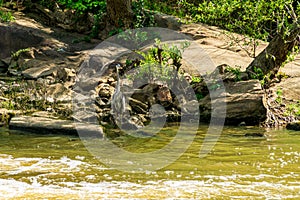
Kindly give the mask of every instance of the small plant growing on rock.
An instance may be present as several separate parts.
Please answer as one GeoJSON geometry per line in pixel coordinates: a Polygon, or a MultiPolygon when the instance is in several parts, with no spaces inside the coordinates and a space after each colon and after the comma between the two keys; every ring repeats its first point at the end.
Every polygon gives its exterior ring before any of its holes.
{"type": "Polygon", "coordinates": [[[192,76],[191,84],[199,83],[203,81],[203,79],[201,79],[201,78],[196,76],[192,76]]]}
{"type": "Polygon", "coordinates": [[[286,110],[284,114],[284,115],[289,116],[291,116],[300,117],[300,101],[296,102],[298,103],[294,103],[287,105],[286,110]]]}
{"type": "Polygon", "coordinates": [[[15,20],[15,19],[11,12],[0,11],[0,22],[10,22],[15,20]]]}
{"type": "MultiPolygon", "coordinates": [[[[172,45],[170,46],[166,44],[161,44],[161,41],[158,39],[156,39],[155,45],[146,52],[138,52],[144,59],[140,61],[139,66],[140,73],[136,74],[134,77],[139,78],[148,77],[150,81],[156,78],[160,78],[162,80],[169,80],[173,78],[176,78],[179,72],[180,68],[182,64],[181,63],[182,55],[185,49],[189,47],[190,43],[186,41],[180,44],[180,48],[176,45],[172,45]],[[176,70],[176,74],[172,73],[176,70]]],[[[133,77],[128,76],[131,80],[133,77]]]]}
{"type": "Polygon", "coordinates": [[[17,60],[23,52],[24,53],[31,51],[30,50],[32,49],[28,48],[23,48],[25,49],[20,49],[15,52],[12,52],[11,55],[12,59],[17,60]]]}
{"type": "Polygon", "coordinates": [[[236,68],[228,66],[225,68],[225,72],[229,72],[235,75],[235,80],[237,81],[241,81],[241,68],[240,66],[236,68]]]}
{"type": "Polygon", "coordinates": [[[282,89],[278,89],[276,92],[277,97],[276,97],[275,101],[280,104],[282,103],[282,97],[283,93],[282,89]]]}
{"type": "Polygon", "coordinates": [[[253,72],[250,76],[251,79],[257,79],[262,80],[264,78],[264,74],[261,68],[258,67],[254,67],[254,74],[253,72]]]}

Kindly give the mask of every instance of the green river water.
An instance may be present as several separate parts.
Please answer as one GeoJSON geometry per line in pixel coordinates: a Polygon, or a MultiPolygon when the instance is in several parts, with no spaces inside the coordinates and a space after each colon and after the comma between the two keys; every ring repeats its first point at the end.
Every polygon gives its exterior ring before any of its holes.
{"type": "MultiPolygon", "coordinates": [[[[225,127],[217,143],[209,154],[204,158],[199,158],[199,153],[207,128],[206,126],[200,126],[198,133],[193,143],[183,155],[175,162],[157,171],[138,173],[131,173],[115,170],[104,165],[87,150],[78,137],[70,136],[40,135],[0,129],[0,199],[113,199],[300,199],[300,133],[283,129],[279,130],[266,130],[253,127],[225,127]],[[266,137],[244,137],[248,133],[264,133],[266,137]]],[[[153,139],[138,139],[123,137],[116,139],[115,143],[129,151],[142,152],[160,148],[170,141],[176,132],[176,127],[168,127],[163,130],[153,139]]]]}

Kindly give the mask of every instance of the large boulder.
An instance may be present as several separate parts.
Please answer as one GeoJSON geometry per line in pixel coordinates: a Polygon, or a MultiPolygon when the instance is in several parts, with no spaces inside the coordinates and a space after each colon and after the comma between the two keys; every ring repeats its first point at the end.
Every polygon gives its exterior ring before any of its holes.
{"type": "Polygon", "coordinates": [[[173,16],[167,15],[160,13],[155,13],[154,15],[154,19],[158,27],[161,27],[170,29],[175,30],[179,30],[181,25],[180,21],[181,20],[173,16]]]}
{"type": "Polygon", "coordinates": [[[0,58],[5,58],[10,56],[12,52],[15,52],[21,49],[23,49],[40,45],[43,41],[44,39],[41,37],[35,34],[31,31],[12,26],[7,26],[0,23],[0,50],[1,48],[0,54],[0,58]]]}
{"type": "Polygon", "coordinates": [[[208,95],[200,101],[201,117],[202,120],[209,121],[211,116],[212,105],[219,116],[226,116],[225,121],[226,124],[237,125],[244,121],[248,125],[256,125],[263,121],[266,117],[266,109],[263,102],[264,100],[264,92],[259,81],[260,80],[250,80],[246,81],[234,82],[225,83],[225,91],[215,98],[211,100],[210,95],[208,95]],[[225,104],[222,102],[225,101],[225,104]],[[223,107],[226,106],[226,108],[223,107]]]}

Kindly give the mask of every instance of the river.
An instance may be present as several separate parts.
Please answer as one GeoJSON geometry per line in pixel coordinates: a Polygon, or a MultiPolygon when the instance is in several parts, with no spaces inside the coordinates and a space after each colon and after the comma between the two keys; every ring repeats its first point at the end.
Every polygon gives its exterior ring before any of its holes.
{"type": "MultiPolygon", "coordinates": [[[[210,153],[205,158],[199,158],[199,152],[201,148],[207,127],[201,125],[194,141],[184,154],[175,162],[159,170],[140,173],[132,173],[119,171],[104,165],[87,150],[79,138],[74,136],[40,135],[2,129],[0,131],[0,193],[1,199],[110,199],[235,199],[300,199],[300,167],[299,163],[300,151],[300,133],[283,129],[276,130],[274,129],[266,130],[255,127],[224,127],[222,134],[210,153]],[[244,137],[248,133],[264,133],[266,137],[244,137]]],[[[158,134],[155,139],[149,139],[141,141],[128,137],[116,138],[115,143],[122,146],[129,151],[148,151],[158,148],[176,134],[176,127],[167,127],[158,134]]]]}

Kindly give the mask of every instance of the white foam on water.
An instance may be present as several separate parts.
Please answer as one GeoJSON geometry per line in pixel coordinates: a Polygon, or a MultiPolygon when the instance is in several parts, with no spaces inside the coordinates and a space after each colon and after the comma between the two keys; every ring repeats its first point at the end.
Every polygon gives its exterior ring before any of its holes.
{"type": "Polygon", "coordinates": [[[300,198],[300,183],[295,184],[292,186],[276,183],[272,183],[264,181],[260,182],[251,182],[251,184],[240,184],[233,181],[216,181],[208,184],[206,181],[191,180],[175,181],[177,180],[154,181],[145,182],[141,184],[123,181],[105,181],[97,183],[82,182],[78,183],[69,182],[65,182],[60,185],[42,185],[35,182],[30,184],[10,179],[0,179],[0,193],[1,197],[10,198],[26,198],[30,197],[39,198],[58,198],[63,197],[68,199],[73,198],[121,198],[125,199],[140,198],[163,198],[167,199],[182,198],[209,198],[228,197],[232,198],[255,197],[262,197],[266,199],[291,198],[300,198]]]}
{"type": "MultiPolygon", "coordinates": [[[[49,198],[60,199],[131,199],[139,198],[148,199],[177,199],[181,198],[192,199],[213,198],[213,199],[225,197],[236,199],[240,199],[252,197],[258,197],[266,199],[300,198],[300,182],[296,182],[298,175],[297,173],[286,173],[279,177],[267,174],[245,175],[241,174],[223,175],[211,175],[197,176],[197,180],[170,180],[164,179],[132,182],[128,181],[120,181],[114,180],[113,176],[108,171],[101,176],[100,179],[105,181],[96,182],[99,178],[96,174],[83,174],[82,176],[84,181],[80,181],[73,173],[80,173],[82,169],[104,169],[103,166],[92,165],[83,161],[83,158],[75,158],[75,160],[64,156],[59,159],[39,158],[14,158],[9,155],[0,154],[0,170],[1,174],[11,178],[4,178],[0,179],[0,197],[6,199],[45,199],[49,198]],[[54,178],[61,175],[65,175],[74,178],[74,182],[61,178],[54,178]],[[17,176],[21,176],[24,174],[32,174],[24,178],[14,178],[17,176]],[[293,182],[288,182],[289,178],[293,178],[293,182]]],[[[173,175],[178,178],[176,171],[165,171],[165,174],[169,177],[173,175]]],[[[153,174],[148,171],[148,175],[153,174]]],[[[128,174],[126,177],[131,178],[128,174]]],[[[189,174],[194,176],[194,173],[189,174]]]]}

